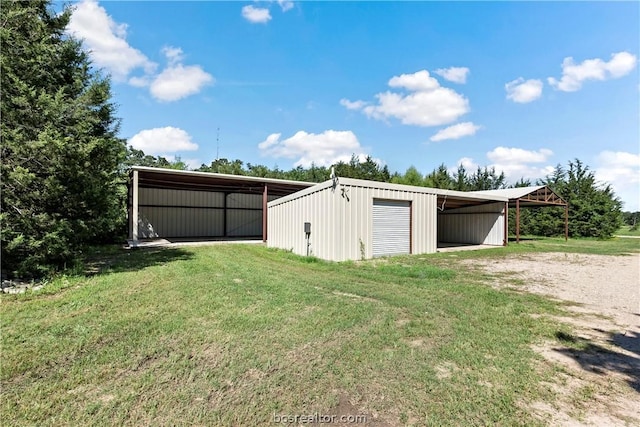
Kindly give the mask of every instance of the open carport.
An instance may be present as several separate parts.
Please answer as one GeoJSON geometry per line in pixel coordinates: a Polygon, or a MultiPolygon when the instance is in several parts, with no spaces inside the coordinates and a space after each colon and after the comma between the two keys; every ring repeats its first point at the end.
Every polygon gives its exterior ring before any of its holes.
{"type": "Polygon", "coordinates": [[[266,242],[266,208],[267,202],[314,185],[313,183],[212,173],[135,166],[130,169],[128,198],[129,218],[129,238],[131,244],[136,245],[138,241],[152,239],[201,240],[261,239],[266,242]]]}
{"type": "Polygon", "coordinates": [[[517,243],[520,239],[520,213],[522,208],[537,208],[553,206],[564,208],[564,236],[566,241],[568,238],[568,203],[550,188],[544,185],[542,186],[534,186],[492,190],[476,191],[471,193],[489,196],[507,197],[509,208],[515,209],[515,218],[516,226],[515,231],[517,243]]]}

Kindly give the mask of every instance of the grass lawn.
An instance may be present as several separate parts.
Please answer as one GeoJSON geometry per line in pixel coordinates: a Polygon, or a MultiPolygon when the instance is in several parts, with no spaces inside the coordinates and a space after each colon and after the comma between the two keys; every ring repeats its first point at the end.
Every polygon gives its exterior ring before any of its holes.
{"type": "Polygon", "coordinates": [[[614,234],[622,236],[640,236],[640,229],[630,230],[632,226],[624,225],[614,234]]]}
{"type": "Polygon", "coordinates": [[[539,382],[555,373],[541,369],[531,343],[556,339],[566,328],[531,314],[560,313],[561,306],[539,296],[494,289],[481,283],[479,277],[454,262],[461,258],[500,257],[510,253],[532,251],[568,251],[615,254],[639,250],[637,239],[617,239],[612,241],[547,239],[483,251],[412,256],[356,263],[326,263],[255,245],[230,245],[122,252],[111,250],[98,255],[103,264],[98,274],[58,278],[39,292],[2,296],[1,418],[5,425],[273,425],[273,415],[332,414],[364,415],[382,425],[525,425],[541,423],[525,411],[524,402],[549,399],[539,382]]]}

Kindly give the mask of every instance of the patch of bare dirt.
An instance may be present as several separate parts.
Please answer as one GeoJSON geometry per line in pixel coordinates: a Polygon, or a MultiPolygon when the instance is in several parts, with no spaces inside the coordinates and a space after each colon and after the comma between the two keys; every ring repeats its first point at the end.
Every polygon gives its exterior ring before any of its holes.
{"type": "Polygon", "coordinates": [[[555,402],[535,402],[525,404],[536,417],[552,425],[574,426],[581,425],[640,425],[640,254],[625,256],[607,256],[586,254],[537,253],[513,256],[498,260],[474,260],[465,262],[488,273],[494,286],[511,288],[547,296],[575,304],[567,306],[576,316],[553,317],[554,321],[571,325],[573,330],[571,334],[558,332],[555,341],[540,344],[533,349],[543,357],[548,367],[559,370],[552,383],[545,384],[555,398],[555,402]]]}
{"type": "Polygon", "coordinates": [[[310,426],[335,426],[356,425],[382,427],[388,427],[392,425],[388,423],[378,414],[363,412],[363,408],[359,407],[357,399],[350,399],[346,394],[340,394],[337,405],[329,409],[323,414],[317,414],[318,422],[312,422],[310,426]]]}

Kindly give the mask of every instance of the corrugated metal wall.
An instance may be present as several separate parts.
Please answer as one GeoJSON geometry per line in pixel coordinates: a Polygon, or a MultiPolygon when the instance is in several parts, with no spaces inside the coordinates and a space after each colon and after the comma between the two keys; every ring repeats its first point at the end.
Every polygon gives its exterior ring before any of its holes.
{"type": "Polygon", "coordinates": [[[310,250],[312,255],[325,259],[337,261],[354,260],[372,257],[372,208],[374,199],[383,199],[412,201],[412,253],[426,253],[435,252],[437,248],[436,195],[397,190],[340,184],[334,191],[331,187],[322,188],[315,192],[268,207],[268,246],[292,250],[295,254],[305,255],[307,250],[304,231],[304,222],[311,222],[310,250]]]}
{"type": "MultiPolygon", "coordinates": [[[[226,195],[226,204],[227,208],[226,225],[224,212],[225,200],[225,194],[221,192],[215,192],[146,188],[139,188],[139,238],[174,237],[215,237],[262,236],[262,194],[252,194],[230,193],[226,195]]],[[[275,200],[276,196],[269,196],[269,200],[275,200]]]]}
{"type": "Polygon", "coordinates": [[[504,218],[503,214],[505,203],[492,203],[488,204],[451,210],[438,213],[438,241],[445,243],[461,243],[474,244],[503,245],[504,233],[504,218]]]}
{"type": "Polygon", "coordinates": [[[304,231],[304,222],[311,222],[311,233],[309,241],[311,254],[322,258],[329,259],[326,255],[332,252],[332,248],[336,245],[336,237],[338,233],[335,226],[335,200],[337,196],[330,188],[325,188],[311,194],[299,197],[268,208],[268,216],[267,243],[269,247],[276,247],[292,251],[300,255],[307,255],[307,244],[304,231]]]}

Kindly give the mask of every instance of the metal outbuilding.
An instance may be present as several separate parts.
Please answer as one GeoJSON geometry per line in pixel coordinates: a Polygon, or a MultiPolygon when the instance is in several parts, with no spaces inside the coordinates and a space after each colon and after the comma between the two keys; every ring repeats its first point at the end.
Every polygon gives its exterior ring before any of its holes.
{"type": "Polygon", "coordinates": [[[430,253],[436,252],[439,243],[507,245],[507,197],[343,178],[336,178],[268,202],[268,246],[286,249],[301,255],[312,255],[324,259],[336,261],[364,259],[388,255],[430,253]]]}
{"type": "Polygon", "coordinates": [[[547,186],[540,186],[518,187],[504,189],[475,191],[471,193],[492,196],[508,197],[509,201],[509,207],[516,209],[515,217],[516,233],[516,241],[519,242],[520,238],[520,212],[521,208],[538,208],[548,206],[564,207],[564,236],[566,241],[568,238],[568,203],[547,186]]]}
{"type": "Polygon", "coordinates": [[[134,246],[139,240],[164,238],[165,239],[220,239],[249,238],[267,240],[266,211],[267,202],[296,192],[314,185],[314,183],[203,172],[177,170],[149,167],[135,166],[130,169],[128,206],[129,210],[129,238],[134,246]]]}

